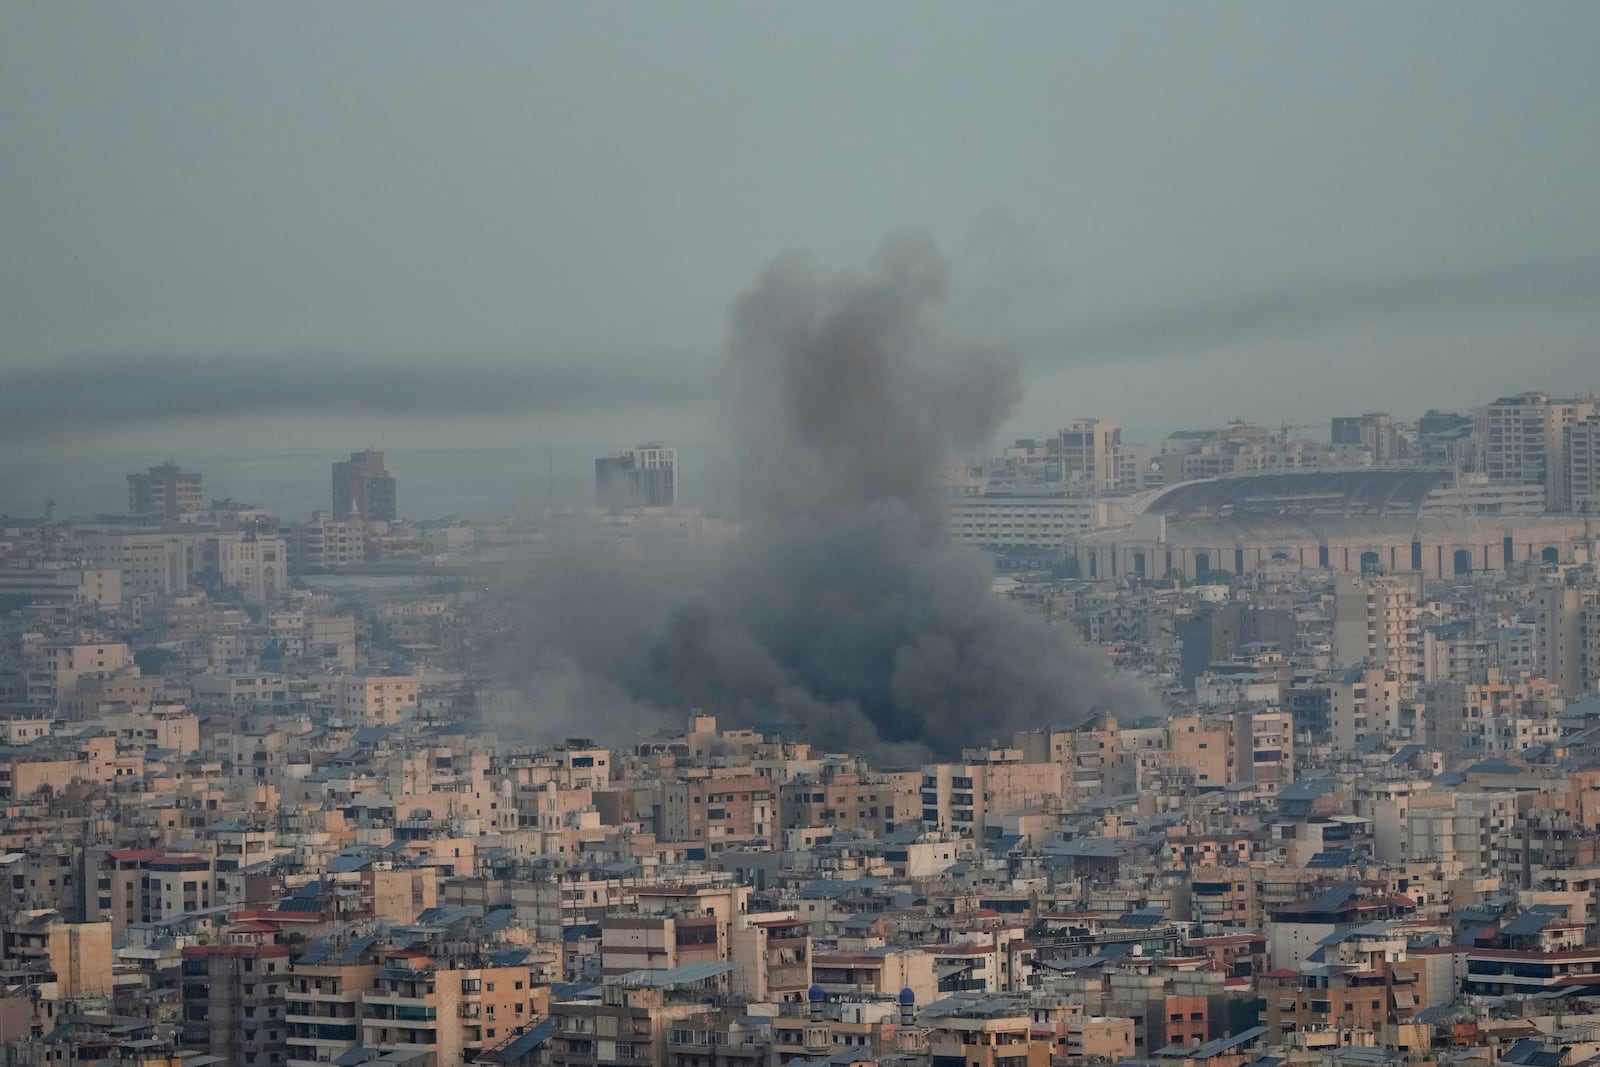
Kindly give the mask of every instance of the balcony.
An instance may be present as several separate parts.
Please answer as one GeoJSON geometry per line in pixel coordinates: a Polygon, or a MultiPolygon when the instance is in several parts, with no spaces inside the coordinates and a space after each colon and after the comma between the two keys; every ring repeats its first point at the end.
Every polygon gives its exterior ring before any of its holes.
{"type": "Polygon", "coordinates": [[[407,996],[397,993],[373,991],[365,993],[362,998],[362,1002],[370,1008],[379,1009],[386,1007],[396,1009],[403,1007],[421,1009],[429,1006],[429,999],[424,996],[407,996]]]}

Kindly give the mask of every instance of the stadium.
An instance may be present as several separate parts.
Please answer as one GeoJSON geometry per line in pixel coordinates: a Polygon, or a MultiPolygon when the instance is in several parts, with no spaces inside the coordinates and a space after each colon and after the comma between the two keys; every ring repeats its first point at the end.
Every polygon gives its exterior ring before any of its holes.
{"type": "Polygon", "coordinates": [[[1278,568],[1322,568],[1338,572],[1419,571],[1435,578],[1503,570],[1520,564],[1588,562],[1594,560],[1594,522],[1583,516],[1543,514],[1541,486],[1458,485],[1448,470],[1361,470],[1246,475],[1183,483],[1128,499],[1123,525],[1075,534],[1066,550],[1085,578],[1180,576],[1192,580],[1220,574],[1242,575],[1278,568]]]}

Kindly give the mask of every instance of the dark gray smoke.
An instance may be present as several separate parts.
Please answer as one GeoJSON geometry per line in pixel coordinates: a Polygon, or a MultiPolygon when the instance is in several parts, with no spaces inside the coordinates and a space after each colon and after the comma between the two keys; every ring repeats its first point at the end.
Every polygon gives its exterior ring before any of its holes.
{"type": "Polygon", "coordinates": [[[744,530],[733,548],[700,568],[673,561],[678,590],[653,567],[607,574],[600,566],[566,567],[542,601],[569,605],[534,624],[582,669],[624,678],[631,694],[675,715],[700,707],[735,722],[789,726],[827,747],[901,759],[956,756],[963,746],[1087,714],[1095,704],[1110,704],[1143,716],[1161,711],[1153,696],[1139,684],[1114,677],[1098,654],[1075,644],[1066,631],[991,595],[992,570],[980,553],[949,544],[942,533],[935,473],[952,451],[980,444],[993,434],[1020,396],[1016,367],[991,348],[962,344],[943,318],[950,290],[946,263],[924,237],[889,240],[866,273],[834,275],[799,257],[778,260],[736,301],[730,317],[729,366],[743,467],[744,530]]]}
{"type": "Polygon", "coordinates": [[[1165,309],[1142,316],[1091,324],[1038,344],[1037,348],[1064,354],[1069,362],[1079,359],[1117,359],[1176,351],[1192,352],[1223,343],[1262,337],[1281,337],[1442,313],[1474,313],[1489,309],[1590,306],[1600,294],[1600,263],[1533,263],[1471,272],[1381,280],[1341,280],[1311,281],[1238,298],[1165,309]]]}

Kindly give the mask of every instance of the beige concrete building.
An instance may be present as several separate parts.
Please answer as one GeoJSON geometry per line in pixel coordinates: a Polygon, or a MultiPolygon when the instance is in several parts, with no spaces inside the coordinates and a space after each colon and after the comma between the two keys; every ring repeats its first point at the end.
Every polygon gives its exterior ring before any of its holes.
{"type": "Polygon", "coordinates": [[[1532,392],[1497,400],[1480,411],[1478,419],[1483,441],[1483,466],[1491,481],[1545,485],[1547,505],[1554,511],[1570,511],[1572,501],[1568,459],[1569,439],[1572,428],[1597,413],[1597,397],[1591,396],[1564,399],[1532,392]]]}
{"type": "Polygon", "coordinates": [[[1226,720],[1217,721],[1192,715],[1173,716],[1166,727],[1167,741],[1166,765],[1171,772],[1193,780],[1196,787],[1202,789],[1219,788],[1229,783],[1232,764],[1232,733],[1226,720]]]}
{"type": "Polygon", "coordinates": [[[73,690],[81,678],[113,674],[132,665],[132,655],[128,645],[122,642],[99,640],[31,642],[24,645],[23,655],[29,702],[44,707],[50,707],[73,690]]]}
{"type": "Polygon", "coordinates": [[[361,1027],[364,1045],[385,1052],[407,1052],[431,1055],[439,1067],[456,1067],[477,1061],[483,1052],[505,1043],[513,1034],[547,1011],[548,986],[534,987],[529,966],[478,966],[476,958],[437,957],[410,951],[389,957],[376,977],[372,988],[362,994],[361,1027]]]}
{"type": "Polygon", "coordinates": [[[232,589],[253,601],[271,599],[288,585],[288,547],[282,535],[236,530],[132,531],[101,531],[86,535],[83,540],[87,557],[96,568],[118,570],[124,596],[143,593],[167,596],[214,588],[232,589]]]}
{"type": "Polygon", "coordinates": [[[296,571],[348,566],[366,562],[366,537],[365,524],[361,517],[337,518],[326,512],[314,511],[307,522],[292,525],[288,530],[287,546],[289,563],[296,571]]]}
{"type": "Polygon", "coordinates": [[[361,1024],[364,994],[372,990],[381,967],[374,937],[362,937],[337,946],[327,941],[314,942],[303,955],[293,961],[285,995],[286,1061],[289,1067],[320,1067],[361,1046],[362,1037],[361,1024]]]}
{"type": "Polygon", "coordinates": [[[896,774],[871,771],[862,764],[830,762],[822,765],[815,774],[802,775],[779,788],[779,809],[783,828],[828,827],[863,831],[879,837],[894,833],[898,827],[916,823],[920,816],[919,777],[913,773],[896,774]]]}
{"type": "Polygon", "coordinates": [[[388,725],[415,716],[422,688],[422,679],[412,675],[382,675],[357,673],[338,676],[330,686],[331,709],[333,716],[342,722],[363,725],[388,725]]]}
{"type": "Polygon", "coordinates": [[[214,863],[212,857],[154,849],[91,849],[85,855],[85,913],[91,921],[109,921],[120,936],[130,924],[158,922],[188,915],[212,907],[215,886],[214,863]]]}
{"type": "Polygon", "coordinates": [[[163,749],[186,755],[199,752],[199,726],[197,716],[182,704],[157,704],[106,716],[99,720],[105,731],[116,739],[119,745],[132,749],[163,749]]]}
{"type": "Polygon", "coordinates": [[[1330,683],[1330,729],[1335,751],[1349,752],[1359,741],[1373,735],[1395,738],[1405,737],[1407,726],[1403,696],[1405,684],[1395,672],[1377,667],[1352,669],[1347,675],[1330,683]]]}
{"type": "Polygon", "coordinates": [[[1538,587],[1534,604],[1536,627],[1534,650],[1534,671],[1555,684],[1564,696],[1573,698],[1593,691],[1600,680],[1600,649],[1594,644],[1600,632],[1600,589],[1551,584],[1538,587]]]}
{"type": "Polygon", "coordinates": [[[9,915],[0,931],[0,948],[7,968],[27,970],[37,980],[50,984],[56,999],[110,995],[112,991],[112,924],[108,922],[68,923],[57,911],[22,911],[9,915]]]}
{"type": "Polygon", "coordinates": [[[1426,741],[1440,751],[1447,761],[1454,762],[1483,755],[1486,744],[1505,734],[1507,722],[1515,730],[1515,719],[1553,722],[1566,701],[1556,684],[1543,678],[1503,679],[1497,671],[1489,671],[1484,682],[1443,684],[1430,689],[1426,703],[1426,741]]]}
{"type": "Polygon", "coordinates": [[[236,712],[283,705],[289,698],[288,682],[284,675],[271,672],[234,672],[208,671],[195,677],[191,684],[193,699],[196,708],[204,712],[232,711],[236,712]]]}
{"type": "Polygon", "coordinates": [[[125,779],[136,779],[144,773],[144,761],[142,755],[119,752],[115,739],[108,736],[96,736],[75,741],[70,739],[14,750],[0,757],[0,799],[12,800],[33,796],[43,789],[57,794],[75,781],[109,785],[125,779]]]}
{"type": "Polygon", "coordinates": [[[1571,509],[1577,513],[1587,515],[1600,515],[1600,415],[1591,414],[1581,420],[1576,420],[1570,425],[1567,443],[1567,479],[1571,509]]]}
{"type": "Polygon", "coordinates": [[[16,597],[42,601],[73,601],[89,603],[106,610],[114,610],[120,607],[122,600],[121,572],[113,569],[97,569],[40,567],[23,569],[15,568],[0,569],[0,597],[16,597]]]}
{"type": "Polygon", "coordinates": [[[1417,684],[1423,678],[1418,609],[1422,594],[1423,575],[1414,572],[1399,574],[1339,574],[1336,579],[1333,630],[1333,653],[1336,666],[1367,665],[1392,671],[1405,683],[1417,684]]]}
{"type": "Polygon", "coordinates": [[[685,772],[675,781],[662,782],[657,828],[661,841],[702,842],[708,851],[720,851],[733,845],[757,839],[770,840],[778,831],[778,791],[771,779],[743,768],[696,768],[685,772]]]}
{"type": "Polygon", "coordinates": [[[1034,488],[1003,489],[995,487],[979,495],[952,495],[943,500],[947,529],[952,540],[975,547],[988,548],[1018,547],[1061,550],[1070,544],[1075,534],[1110,527],[1121,513],[1117,500],[1087,495],[1081,490],[1034,488]]]}
{"type": "Polygon", "coordinates": [[[1233,769],[1229,780],[1233,783],[1250,783],[1256,786],[1259,795],[1271,797],[1294,779],[1293,720],[1291,712],[1275,710],[1243,710],[1233,713],[1233,769]]]}
{"type": "Polygon", "coordinates": [[[987,816],[1020,812],[1059,800],[1063,791],[1063,772],[1060,764],[1027,762],[1022,750],[1014,748],[965,750],[962,762],[924,765],[921,786],[921,817],[924,828],[968,835],[980,835],[987,816]]]}

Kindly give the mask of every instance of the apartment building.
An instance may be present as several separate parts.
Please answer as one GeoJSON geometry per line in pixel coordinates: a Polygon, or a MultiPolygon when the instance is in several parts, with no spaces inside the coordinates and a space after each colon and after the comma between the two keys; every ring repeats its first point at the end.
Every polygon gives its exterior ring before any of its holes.
{"type": "Polygon", "coordinates": [[[109,921],[118,937],[131,925],[164,922],[192,915],[211,907],[215,898],[215,861],[209,856],[155,849],[95,849],[86,850],[85,859],[84,896],[86,918],[91,921],[109,921]]]}
{"type": "Polygon", "coordinates": [[[332,464],[332,515],[334,520],[362,519],[380,522],[392,522],[397,516],[396,481],[386,470],[384,454],[378,451],[367,450],[351,454],[349,460],[332,464]]]}
{"type": "Polygon", "coordinates": [[[329,936],[318,938],[293,960],[285,990],[286,1064],[290,1067],[312,1067],[337,1061],[340,1057],[362,1046],[363,996],[373,990],[381,965],[378,934],[340,938],[329,936]]]}
{"type": "Polygon", "coordinates": [[[370,988],[361,994],[360,1023],[363,1045],[383,1052],[407,1052],[431,1056],[440,1067],[457,1067],[478,1061],[484,1052],[500,1046],[548,1012],[548,986],[535,984],[524,950],[509,950],[505,953],[437,953],[409,949],[387,952],[370,988]],[[500,958],[518,962],[497,965],[500,958]]]}
{"type": "Polygon", "coordinates": [[[180,985],[182,1012],[182,1039],[186,1047],[200,1050],[238,1067],[276,1067],[284,1063],[288,1050],[284,997],[290,977],[291,948],[283,944],[257,943],[195,945],[182,950],[180,985]]]}
{"type": "Polygon", "coordinates": [[[1329,683],[1329,719],[1332,742],[1336,750],[1348,751],[1368,736],[1405,737],[1412,726],[1412,705],[1403,698],[1406,683],[1396,671],[1379,667],[1358,668],[1329,683]]]}
{"type": "Polygon", "coordinates": [[[1600,653],[1595,644],[1596,635],[1600,633],[1600,588],[1548,583],[1538,587],[1534,604],[1536,635],[1534,654],[1534,671],[1554,683],[1565,697],[1574,698],[1594,691],[1600,680],[1600,653]]]}
{"type": "Polygon", "coordinates": [[[330,708],[333,716],[340,722],[358,725],[388,725],[416,715],[423,684],[419,676],[354,673],[335,677],[329,687],[330,708]]]}
{"type": "Polygon", "coordinates": [[[1322,951],[1327,964],[1302,973],[1287,969],[1270,970],[1261,980],[1268,1040],[1277,1043],[1289,1040],[1292,1033],[1361,1031],[1378,1035],[1394,1025],[1404,1023],[1429,1004],[1425,961],[1409,958],[1406,932],[1395,923],[1376,922],[1334,935],[1322,951]]]}
{"type": "Polygon", "coordinates": [[[1483,468],[1493,482],[1545,485],[1547,505],[1553,511],[1570,511],[1573,499],[1568,460],[1571,431],[1597,413],[1597,397],[1589,396],[1561,399],[1536,391],[1496,400],[1480,411],[1479,422],[1483,444],[1483,468]]]}
{"type": "Polygon", "coordinates": [[[31,910],[9,913],[0,924],[0,956],[13,976],[7,980],[16,981],[15,971],[25,972],[27,983],[52,985],[55,999],[109,996],[112,992],[112,925],[108,922],[67,922],[59,912],[52,910],[31,910]]]}
{"type": "Polygon", "coordinates": [[[112,569],[99,569],[48,567],[0,568],[0,597],[20,597],[36,601],[60,601],[88,603],[105,610],[114,611],[122,604],[122,584],[120,571],[112,569]]]}
{"type": "Polygon", "coordinates": [[[115,738],[106,735],[81,738],[39,739],[25,747],[0,752],[0,800],[19,800],[34,797],[42,793],[57,794],[76,782],[109,785],[138,778],[144,772],[144,758],[137,753],[120,751],[115,738]]]}
{"type": "Polygon", "coordinates": [[[361,517],[339,518],[319,510],[313,512],[307,521],[293,524],[288,528],[287,547],[289,565],[295,572],[357,565],[366,562],[366,526],[361,517]]]}
{"type": "Polygon", "coordinates": [[[779,808],[783,828],[827,827],[865,832],[881,838],[895,833],[898,827],[918,823],[920,815],[919,778],[912,774],[898,775],[875,772],[860,765],[830,762],[822,765],[815,774],[801,775],[779,787],[779,808]]]}
{"type": "Polygon", "coordinates": [[[1294,779],[1293,715],[1289,712],[1278,710],[1244,710],[1233,713],[1233,761],[1229,782],[1253,784],[1261,797],[1273,797],[1294,779]]]}
{"type": "Polygon", "coordinates": [[[595,462],[595,491],[597,508],[608,510],[622,510],[638,508],[673,508],[677,507],[679,478],[679,457],[677,449],[658,443],[647,443],[621,452],[614,456],[597,458],[595,462]]]}
{"type": "Polygon", "coordinates": [[[1406,683],[1415,684],[1422,680],[1422,663],[1418,611],[1423,579],[1421,573],[1373,574],[1341,574],[1336,577],[1333,626],[1333,651],[1335,664],[1342,666],[1367,665],[1392,670],[1406,683]]]}
{"type": "Polygon", "coordinates": [[[553,1002],[550,1009],[554,1023],[550,1053],[552,1067],[610,1067],[624,1063],[633,1067],[668,1067],[670,1042],[691,1047],[703,1057],[714,1047],[719,1054],[729,1050],[726,1044],[719,1048],[710,1037],[701,1044],[694,1035],[715,1033],[722,1016],[716,998],[727,993],[732,964],[692,964],[646,976],[626,977],[599,987],[598,995],[553,1002]]]}
{"type": "Polygon", "coordinates": [[[717,852],[736,844],[759,839],[771,839],[777,832],[778,801],[777,790],[770,779],[753,771],[716,768],[696,768],[682,773],[677,780],[662,783],[657,825],[659,839],[670,842],[700,842],[708,852],[717,852]]]}
{"type": "Polygon", "coordinates": [[[1021,812],[1060,798],[1063,791],[1062,766],[1054,763],[1029,763],[1020,748],[966,749],[961,762],[924,765],[920,790],[922,824],[926,829],[970,835],[981,835],[987,816],[1021,812]]]}
{"type": "Polygon", "coordinates": [[[178,465],[170,462],[151,467],[146,471],[127,475],[129,514],[165,521],[179,521],[197,516],[205,506],[200,473],[183,471],[178,465]]]}
{"type": "Polygon", "coordinates": [[[64,640],[28,643],[24,645],[23,658],[28,702],[50,708],[74,689],[81,678],[113,674],[132,665],[132,654],[128,644],[118,641],[96,640],[64,640]]]}
{"type": "Polygon", "coordinates": [[[258,671],[207,671],[194,677],[191,683],[192,700],[197,710],[204,712],[240,712],[270,707],[284,707],[289,701],[288,679],[282,674],[258,671]]]}
{"type": "Polygon", "coordinates": [[[1569,503],[1573,511],[1585,515],[1600,514],[1600,415],[1592,413],[1582,419],[1573,421],[1568,429],[1566,477],[1570,496],[1569,503]]]}

